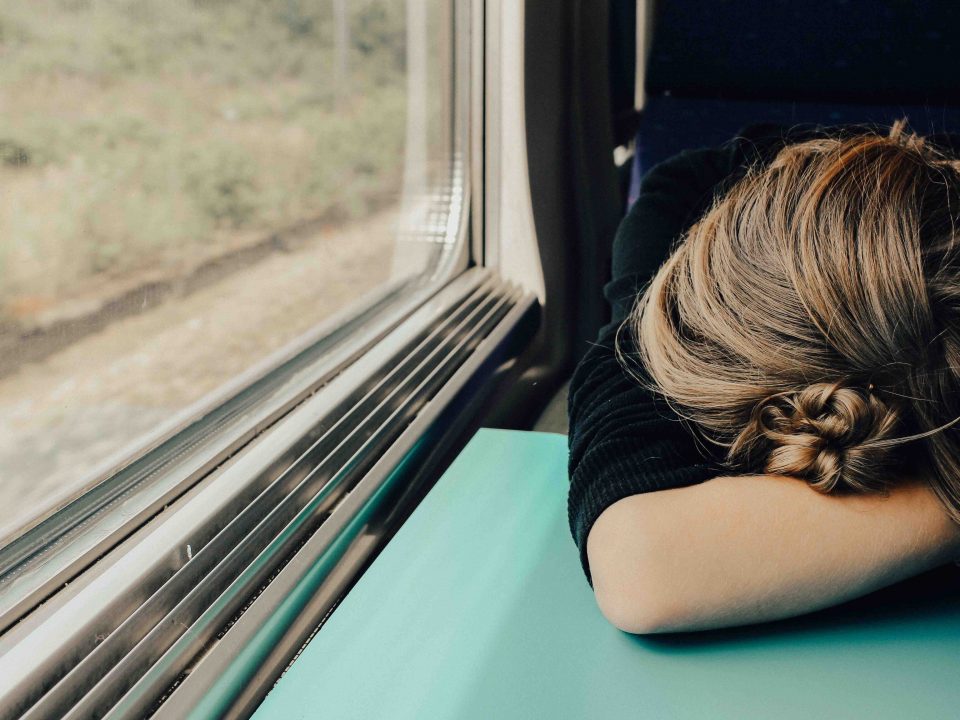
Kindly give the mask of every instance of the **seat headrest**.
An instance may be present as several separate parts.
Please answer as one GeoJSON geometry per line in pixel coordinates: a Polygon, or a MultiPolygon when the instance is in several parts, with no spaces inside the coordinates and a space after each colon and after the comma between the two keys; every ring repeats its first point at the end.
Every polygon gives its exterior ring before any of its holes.
{"type": "Polygon", "coordinates": [[[921,103],[960,105],[960,2],[949,0],[663,0],[655,4],[651,47],[646,74],[647,94],[737,99],[810,100],[873,103],[921,103]]]}

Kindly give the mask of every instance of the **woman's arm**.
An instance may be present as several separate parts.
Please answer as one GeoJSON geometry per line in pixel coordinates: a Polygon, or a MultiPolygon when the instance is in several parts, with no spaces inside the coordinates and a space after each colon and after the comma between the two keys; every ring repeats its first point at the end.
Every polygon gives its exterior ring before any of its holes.
{"type": "Polygon", "coordinates": [[[599,517],[588,535],[587,550],[597,602],[608,621],[626,632],[643,633],[697,630],[772,620],[811,611],[842,602],[960,557],[960,527],[951,521],[930,491],[917,484],[894,489],[889,496],[825,496],[796,479],[772,476],[721,477],[699,485],[627,497],[610,506],[599,517]]]}

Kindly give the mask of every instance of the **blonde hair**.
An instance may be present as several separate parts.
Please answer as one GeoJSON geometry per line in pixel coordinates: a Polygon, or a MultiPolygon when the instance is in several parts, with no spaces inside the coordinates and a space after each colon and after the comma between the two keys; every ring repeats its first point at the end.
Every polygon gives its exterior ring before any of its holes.
{"type": "Polygon", "coordinates": [[[638,301],[623,329],[634,332],[639,356],[657,390],[724,449],[731,467],[801,477],[819,491],[880,492],[918,466],[953,518],[960,521],[960,417],[960,249],[956,236],[960,209],[960,164],[907,129],[901,120],[887,136],[874,132],[842,136],[826,136],[784,147],[768,165],[753,167],[689,230],[638,301]]]}

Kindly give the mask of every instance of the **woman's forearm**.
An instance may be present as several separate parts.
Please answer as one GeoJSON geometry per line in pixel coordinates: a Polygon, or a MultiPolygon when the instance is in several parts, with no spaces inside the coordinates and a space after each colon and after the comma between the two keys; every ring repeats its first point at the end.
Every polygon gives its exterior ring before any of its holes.
{"type": "Polygon", "coordinates": [[[588,537],[588,553],[597,601],[608,620],[625,631],[642,633],[706,629],[775,619],[811,611],[856,597],[960,556],[960,528],[951,521],[930,491],[916,484],[895,489],[889,496],[824,496],[800,481],[776,476],[721,477],[696,486],[632,496],[615,503],[598,518],[588,537]]]}

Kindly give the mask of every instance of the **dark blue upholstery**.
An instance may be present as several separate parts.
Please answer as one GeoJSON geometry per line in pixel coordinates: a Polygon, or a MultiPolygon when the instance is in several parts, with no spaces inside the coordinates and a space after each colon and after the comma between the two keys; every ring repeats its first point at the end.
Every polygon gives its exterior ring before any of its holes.
{"type": "Polygon", "coordinates": [[[912,129],[924,135],[960,130],[960,107],[892,105],[855,105],[831,103],[801,103],[680,98],[659,96],[649,98],[641,115],[632,170],[629,204],[633,203],[639,190],[639,180],[650,167],[684,149],[717,145],[734,136],[737,131],[750,124],[770,122],[786,125],[801,123],[815,123],[829,126],[857,123],[872,123],[887,125],[900,118],[907,118],[912,129]]]}
{"type": "Polygon", "coordinates": [[[651,50],[647,65],[646,82],[648,94],[735,99],[827,101],[867,103],[957,104],[960,85],[957,68],[960,52],[960,3],[953,0],[661,0],[655,4],[651,50]]]}
{"type": "Polygon", "coordinates": [[[656,163],[684,149],[720,144],[746,125],[765,122],[834,125],[864,123],[886,125],[905,116],[913,129],[922,134],[960,130],[960,2],[883,0],[664,0],[655,4],[651,50],[646,69],[647,100],[640,118],[630,191],[630,204],[635,199],[641,175],[656,163]]]}

